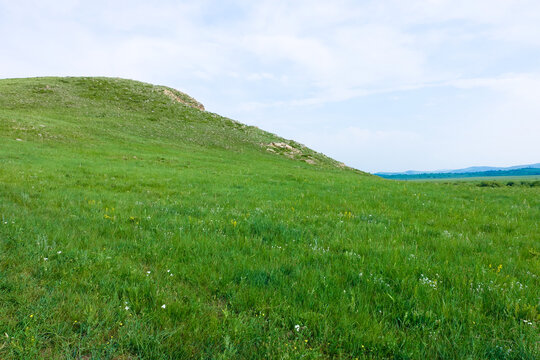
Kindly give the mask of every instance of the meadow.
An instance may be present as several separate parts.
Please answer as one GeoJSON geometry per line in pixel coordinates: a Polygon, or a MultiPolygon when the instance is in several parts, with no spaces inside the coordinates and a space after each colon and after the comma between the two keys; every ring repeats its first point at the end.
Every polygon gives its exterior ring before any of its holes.
{"type": "Polygon", "coordinates": [[[482,187],[473,182],[405,182],[385,180],[342,165],[301,145],[196,108],[187,96],[184,104],[164,93],[161,87],[126,80],[99,78],[41,78],[0,80],[0,359],[532,359],[540,358],[540,188],[520,186],[482,187]],[[294,150],[269,143],[286,143],[294,150]]]}

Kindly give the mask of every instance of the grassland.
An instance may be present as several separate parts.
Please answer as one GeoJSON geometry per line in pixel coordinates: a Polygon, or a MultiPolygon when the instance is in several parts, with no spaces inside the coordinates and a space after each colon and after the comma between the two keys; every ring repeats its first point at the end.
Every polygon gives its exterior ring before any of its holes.
{"type": "Polygon", "coordinates": [[[117,79],[85,78],[0,80],[0,359],[184,359],[535,359],[539,358],[540,191],[538,187],[480,187],[470,183],[398,182],[385,180],[346,168],[293,142],[287,142],[295,151],[267,145],[284,139],[175,101],[152,85],[117,79]]]}

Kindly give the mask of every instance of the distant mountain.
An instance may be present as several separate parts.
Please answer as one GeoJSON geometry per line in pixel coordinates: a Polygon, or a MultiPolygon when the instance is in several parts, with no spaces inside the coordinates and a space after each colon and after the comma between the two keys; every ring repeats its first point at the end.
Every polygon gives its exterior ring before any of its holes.
{"type": "Polygon", "coordinates": [[[534,163],[536,164],[521,165],[506,167],[475,166],[461,169],[449,170],[423,171],[410,170],[402,172],[379,172],[373,174],[383,177],[387,176],[402,175],[410,175],[433,174],[452,174],[475,173],[491,171],[506,171],[524,169],[529,168],[536,169],[540,169],[540,163],[534,163]]]}
{"type": "Polygon", "coordinates": [[[447,171],[450,173],[472,173],[476,172],[495,171],[503,171],[516,170],[530,168],[536,169],[540,168],[540,163],[535,163],[537,164],[521,165],[514,166],[508,167],[489,167],[485,166],[473,167],[462,169],[447,171]]]}
{"type": "Polygon", "coordinates": [[[476,172],[452,173],[432,173],[410,174],[382,175],[377,175],[383,178],[398,180],[408,180],[431,179],[449,179],[489,177],[508,176],[516,177],[521,176],[529,176],[540,175],[540,168],[520,168],[522,169],[508,170],[496,170],[476,172]]]}

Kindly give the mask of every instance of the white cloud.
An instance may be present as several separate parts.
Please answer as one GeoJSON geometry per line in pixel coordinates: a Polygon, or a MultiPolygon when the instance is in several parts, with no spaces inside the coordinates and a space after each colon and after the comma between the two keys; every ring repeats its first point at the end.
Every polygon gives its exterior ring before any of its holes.
{"type": "Polygon", "coordinates": [[[211,110],[251,123],[263,123],[265,129],[276,131],[283,122],[289,125],[291,134],[359,168],[419,167],[435,167],[446,160],[449,166],[460,161],[464,164],[478,154],[476,159],[490,163],[505,158],[526,159],[519,154],[540,153],[532,134],[537,134],[540,112],[536,97],[540,90],[540,69],[535,60],[540,54],[540,2],[531,0],[414,0],[324,1],[320,0],[280,1],[162,1],[153,3],[141,1],[10,1],[0,0],[0,77],[15,77],[49,75],[101,75],[126,77],[178,87],[197,97],[211,110]],[[295,118],[301,108],[328,107],[336,103],[405,93],[414,94],[417,104],[429,96],[422,89],[435,91],[443,88],[455,89],[469,96],[479,96],[475,102],[464,107],[452,99],[441,98],[440,116],[433,120],[440,132],[415,126],[416,116],[425,116],[426,107],[419,105],[393,117],[393,131],[378,127],[379,120],[373,113],[369,126],[361,122],[363,108],[351,109],[348,118],[359,116],[358,123],[352,125],[336,117],[314,119],[312,129],[306,130],[306,120],[295,118]],[[403,150],[397,163],[395,152],[385,148],[390,143],[403,150]],[[503,139],[513,148],[498,149],[492,143],[503,139]],[[369,146],[376,150],[377,157],[365,157],[369,146]],[[429,146],[433,149],[427,157],[424,148],[429,146]],[[461,143],[460,150],[452,149],[455,143],[461,143]],[[327,135],[329,125],[337,127],[327,135]]]}

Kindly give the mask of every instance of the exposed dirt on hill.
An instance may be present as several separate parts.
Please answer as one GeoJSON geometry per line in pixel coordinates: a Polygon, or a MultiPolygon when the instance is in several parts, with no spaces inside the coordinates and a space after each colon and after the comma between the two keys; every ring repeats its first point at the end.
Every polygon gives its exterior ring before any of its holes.
{"type": "Polygon", "coordinates": [[[303,145],[292,141],[288,142],[272,142],[265,144],[261,144],[262,147],[265,147],[268,152],[285,156],[291,159],[300,160],[312,165],[316,165],[324,162],[330,160],[330,163],[334,166],[343,169],[349,168],[343,163],[330,159],[323,155],[315,152],[303,145]]]}
{"type": "Polygon", "coordinates": [[[205,111],[204,105],[192,98],[188,95],[182,93],[183,97],[173,91],[166,88],[163,88],[162,90],[164,94],[170,98],[174,101],[178,102],[191,107],[196,108],[200,110],[205,111]]]}
{"type": "Polygon", "coordinates": [[[272,142],[266,145],[268,152],[280,154],[292,159],[296,159],[304,161],[309,164],[315,165],[318,161],[316,159],[308,154],[305,154],[302,150],[292,146],[284,142],[272,142]]]}

